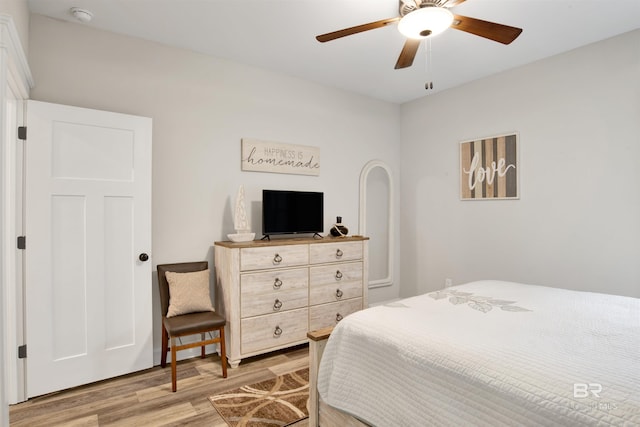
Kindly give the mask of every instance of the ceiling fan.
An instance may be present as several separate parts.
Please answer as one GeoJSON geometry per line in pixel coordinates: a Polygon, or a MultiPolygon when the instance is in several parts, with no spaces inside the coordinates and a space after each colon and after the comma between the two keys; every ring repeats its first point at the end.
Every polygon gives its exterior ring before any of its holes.
{"type": "Polygon", "coordinates": [[[439,34],[449,27],[505,44],[509,44],[517,38],[523,32],[521,28],[514,27],[459,15],[454,15],[449,9],[464,2],[466,0],[399,0],[399,10],[400,16],[351,27],[320,35],[315,38],[320,42],[325,42],[366,31],[383,27],[398,21],[398,29],[407,39],[396,63],[395,69],[407,68],[412,65],[421,40],[439,34]]]}

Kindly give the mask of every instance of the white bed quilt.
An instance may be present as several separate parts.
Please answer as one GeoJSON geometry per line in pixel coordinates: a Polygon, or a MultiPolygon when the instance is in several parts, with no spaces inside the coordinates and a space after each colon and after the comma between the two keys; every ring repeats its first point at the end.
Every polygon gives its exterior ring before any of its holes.
{"type": "Polygon", "coordinates": [[[453,287],[355,313],[344,319],[334,330],[328,342],[321,362],[318,381],[318,392],[327,404],[351,414],[373,426],[472,425],[476,426],[521,425],[607,425],[640,426],[640,299],[497,281],[481,281],[453,287]]]}

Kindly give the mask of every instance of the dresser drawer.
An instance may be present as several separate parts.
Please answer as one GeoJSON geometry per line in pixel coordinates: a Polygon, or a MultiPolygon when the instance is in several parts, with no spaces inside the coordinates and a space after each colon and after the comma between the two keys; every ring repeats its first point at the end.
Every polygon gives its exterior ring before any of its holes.
{"type": "Polygon", "coordinates": [[[310,286],[313,287],[319,285],[335,285],[350,282],[362,282],[363,274],[363,262],[350,262],[346,263],[320,266],[314,266],[310,267],[310,286]]]}
{"type": "Polygon", "coordinates": [[[284,291],[276,291],[266,294],[261,294],[249,296],[241,296],[241,317],[243,318],[265,314],[277,313],[308,306],[308,288],[301,288],[284,291]]]}
{"type": "Polygon", "coordinates": [[[363,289],[362,280],[358,281],[350,281],[333,284],[317,284],[310,287],[309,292],[309,304],[314,305],[347,300],[353,298],[357,298],[362,297],[363,289]]]}
{"type": "Polygon", "coordinates": [[[272,246],[262,247],[242,248],[240,251],[240,267],[241,271],[255,270],[306,265],[309,261],[308,245],[284,245],[282,246],[272,246]]]}
{"type": "Polygon", "coordinates": [[[363,258],[363,247],[362,242],[337,242],[335,243],[318,243],[310,245],[310,264],[316,264],[341,261],[358,260],[363,258]]]}
{"type": "Polygon", "coordinates": [[[254,295],[304,288],[308,288],[309,272],[307,267],[302,268],[279,270],[273,270],[241,274],[241,296],[244,297],[254,295]]]}
{"type": "Polygon", "coordinates": [[[241,349],[242,353],[249,353],[284,346],[290,343],[302,341],[306,340],[306,335],[308,328],[308,308],[255,317],[241,320],[241,349]]]}
{"type": "Polygon", "coordinates": [[[309,307],[309,330],[315,330],[330,326],[334,326],[343,318],[350,314],[362,309],[362,298],[357,298],[339,302],[309,307]]]}

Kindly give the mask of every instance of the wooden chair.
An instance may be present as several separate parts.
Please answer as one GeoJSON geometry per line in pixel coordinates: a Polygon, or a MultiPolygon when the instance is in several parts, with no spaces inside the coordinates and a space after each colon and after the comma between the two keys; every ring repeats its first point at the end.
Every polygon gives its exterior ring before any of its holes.
{"type": "Polygon", "coordinates": [[[202,271],[208,269],[208,262],[202,262],[193,262],[157,265],[158,280],[160,291],[162,322],[162,342],[161,367],[165,368],[169,342],[170,340],[172,379],[172,391],[175,392],[177,388],[176,373],[176,352],[187,348],[201,347],[201,357],[205,359],[205,345],[219,343],[223,378],[227,378],[227,360],[225,346],[224,328],[227,320],[217,313],[209,311],[184,314],[166,318],[170,302],[170,290],[166,275],[166,271],[181,273],[202,271]],[[185,344],[177,344],[175,340],[185,336],[201,334],[201,340],[185,344]],[[218,337],[213,336],[213,331],[218,331],[218,337]],[[208,332],[211,338],[205,338],[208,332]]]}

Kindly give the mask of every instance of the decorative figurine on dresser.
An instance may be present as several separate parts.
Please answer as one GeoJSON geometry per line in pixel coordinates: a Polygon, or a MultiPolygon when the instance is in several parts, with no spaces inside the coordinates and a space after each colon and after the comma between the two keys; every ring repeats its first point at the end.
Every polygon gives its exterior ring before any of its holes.
{"type": "Polygon", "coordinates": [[[308,342],[306,335],[308,331],[336,325],[345,316],[368,306],[368,237],[350,236],[335,238],[328,236],[322,239],[310,238],[276,239],[269,241],[232,242],[228,241],[215,242],[215,267],[217,296],[222,295],[226,312],[226,348],[229,364],[234,369],[244,358],[308,342]]]}

